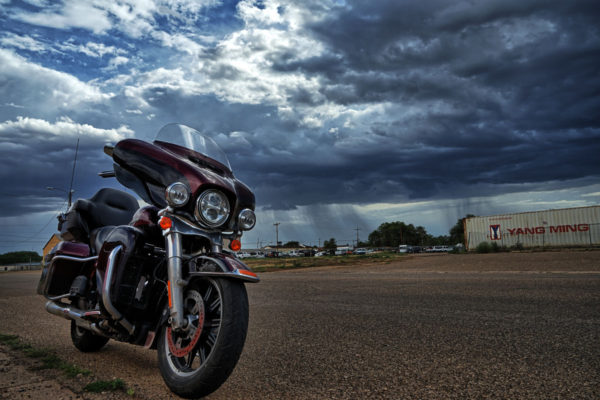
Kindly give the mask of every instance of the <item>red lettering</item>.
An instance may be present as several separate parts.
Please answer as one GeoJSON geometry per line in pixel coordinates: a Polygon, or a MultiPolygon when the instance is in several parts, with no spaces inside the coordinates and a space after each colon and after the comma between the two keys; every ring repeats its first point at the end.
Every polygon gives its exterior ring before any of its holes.
{"type": "MultiPolygon", "coordinates": [[[[581,224],[549,226],[549,233],[556,233],[579,232],[586,232],[590,230],[589,224],[585,223],[581,224]]],[[[546,234],[546,227],[542,226],[537,227],[513,228],[506,228],[510,235],[523,235],[528,234],[532,235],[539,234],[546,234]]]]}

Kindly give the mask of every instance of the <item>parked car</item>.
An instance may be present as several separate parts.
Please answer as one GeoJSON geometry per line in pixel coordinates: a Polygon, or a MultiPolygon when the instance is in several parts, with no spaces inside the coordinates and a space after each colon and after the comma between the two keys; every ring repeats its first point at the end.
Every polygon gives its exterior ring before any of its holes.
{"type": "Polygon", "coordinates": [[[365,255],[366,253],[366,249],[362,248],[358,248],[353,251],[353,254],[358,255],[365,255]]]}
{"type": "Polygon", "coordinates": [[[413,251],[413,247],[410,245],[399,245],[398,252],[401,253],[412,253],[413,251]]]}

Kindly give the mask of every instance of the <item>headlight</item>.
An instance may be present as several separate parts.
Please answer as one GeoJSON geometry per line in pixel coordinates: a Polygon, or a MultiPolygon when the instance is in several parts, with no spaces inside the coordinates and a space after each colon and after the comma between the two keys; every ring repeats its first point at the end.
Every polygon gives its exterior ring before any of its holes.
{"type": "Polygon", "coordinates": [[[186,185],[180,182],[176,182],[168,186],[165,191],[165,197],[168,204],[173,207],[180,207],[185,205],[188,201],[190,197],[190,191],[186,185]]]}
{"type": "Polygon", "coordinates": [[[222,193],[216,190],[207,190],[200,195],[196,204],[195,216],[198,221],[210,227],[216,227],[222,225],[229,218],[230,206],[227,197],[222,193]]]}
{"type": "Polygon", "coordinates": [[[256,220],[256,216],[254,212],[250,209],[245,209],[240,212],[240,213],[238,217],[239,225],[242,230],[250,230],[255,226],[256,220]]]}

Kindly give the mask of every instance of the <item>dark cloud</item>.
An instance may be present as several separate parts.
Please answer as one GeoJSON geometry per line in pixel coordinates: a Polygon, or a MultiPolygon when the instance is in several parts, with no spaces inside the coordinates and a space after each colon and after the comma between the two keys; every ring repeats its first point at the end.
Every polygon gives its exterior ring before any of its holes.
{"type": "MultiPolygon", "coordinates": [[[[573,189],[598,182],[600,145],[600,5],[595,1],[496,0],[483,2],[436,0],[427,2],[382,0],[334,2],[284,2],[268,15],[269,2],[238,5],[235,19],[229,20],[236,8],[229,2],[211,17],[210,9],[203,10],[203,21],[218,21],[205,32],[199,26],[160,20],[161,35],[136,36],[141,30],[114,25],[115,30],[124,40],[121,54],[130,59],[117,70],[107,70],[110,59],[69,53],[63,44],[83,45],[87,51],[119,46],[119,41],[93,34],[69,41],[70,32],[61,29],[61,43],[53,43],[51,26],[34,31],[27,52],[14,42],[27,33],[14,27],[10,35],[1,35],[0,62],[0,130],[1,183],[12,189],[0,198],[1,215],[21,215],[59,208],[63,199],[43,189],[47,186],[68,186],[76,134],[55,131],[61,120],[81,136],[76,186],[79,195],[88,196],[102,185],[117,185],[96,177],[96,172],[110,167],[110,160],[102,154],[102,146],[117,129],[150,141],[163,124],[178,122],[212,133],[229,156],[237,176],[255,189],[259,207],[280,218],[279,210],[291,210],[306,223],[294,222],[298,234],[309,225],[321,235],[343,224],[373,226],[348,205],[443,200],[458,213],[498,207],[479,198],[507,193],[573,189]],[[21,117],[47,123],[40,129],[5,130],[21,117]],[[64,66],[59,68],[52,56],[59,48],[64,66]],[[90,69],[83,73],[79,67],[90,58],[90,69]],[[69,56],[78,59],[68,66],[69,56]]],[[[13,13],[0,14],[7,27],[13,13]]]]}

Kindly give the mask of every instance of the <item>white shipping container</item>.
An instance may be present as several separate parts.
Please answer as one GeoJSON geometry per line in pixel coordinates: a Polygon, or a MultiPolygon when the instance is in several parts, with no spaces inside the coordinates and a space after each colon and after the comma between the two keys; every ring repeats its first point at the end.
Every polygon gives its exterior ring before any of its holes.
{"type": "Polygon", "coordinates": [[[481,242],[496,243],[500,246],[511,246],[520,245],[525,248],[532,247],[559,246],[587,246],[600,245],[600,206],[585,207],[529,212],[481,217],[474,217],[465,219],[464,226],[466,246],[468,250],[474,250],[481,242]]]}

